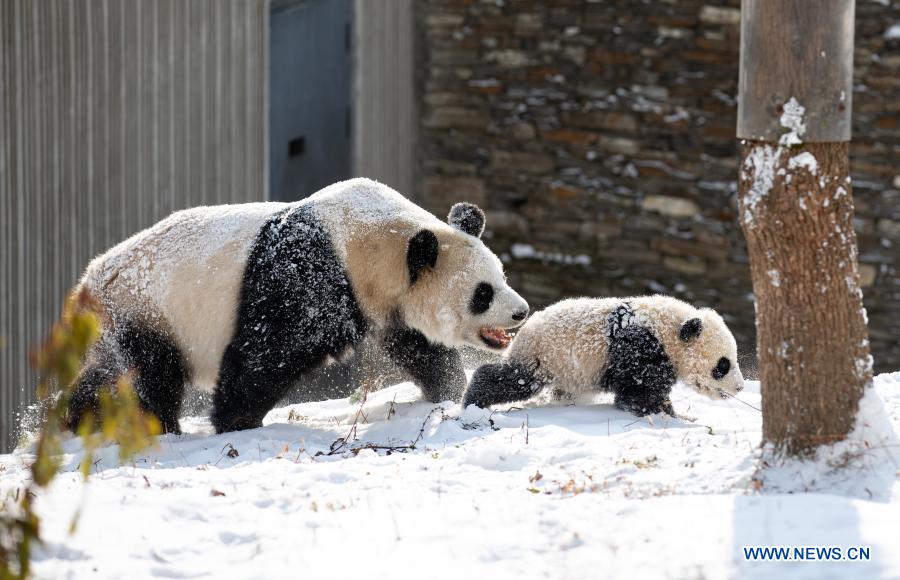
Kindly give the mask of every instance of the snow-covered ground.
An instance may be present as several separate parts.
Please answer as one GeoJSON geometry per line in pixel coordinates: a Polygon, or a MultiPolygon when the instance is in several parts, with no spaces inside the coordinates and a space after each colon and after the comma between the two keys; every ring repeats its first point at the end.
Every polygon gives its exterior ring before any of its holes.
{"type": "MultiPolygon", "coordinates": [[[[389,578],[651,578],[900,577],[900,482],[894,465],[894,478],[855,469],[864,498],[825,493],[774,494],[752,482],[760,438],[759,385],[751,381],[738,400],[711,401],[677,386],[674,398],[677,411],[698,418],[694,423],[658,416],[641,420],[614,409],[603,395],[572,404],[536,404],[493,412],[417,402],[418,391],[407,382],[370,395],[350,446],[376,445],[401,446],[420,438],[409,452],[364,449],[327,455],[335,441],[346,435],[360,405],[343,400],[296,405],[271,411],[263,429],[214,436],[206,418],[188,418],[182,421],[187,435],[162,437],[156,450],[120,466],[114,448],[105,449],[90,482],[84,485],[76,469],[81,457],[77,441],[67,442],[67,470],[38,501],[48,544],[36,554],[38,577],[389,578]],[[744,546],[808,546],[871,547],[868,562],[749,562],[743,556],[744,546]],[[81,516],[74,536],[68,533],[70,520],[80,510],[81,516]]],[[[900,373],[880,376],[875,383],[896,428],[900,421],[900,373]]],[[[0,493],[23,481],[28,454],[0,455],[0,493]]],[[[814,483],[797,480],[797,490],[814,483]]]]}

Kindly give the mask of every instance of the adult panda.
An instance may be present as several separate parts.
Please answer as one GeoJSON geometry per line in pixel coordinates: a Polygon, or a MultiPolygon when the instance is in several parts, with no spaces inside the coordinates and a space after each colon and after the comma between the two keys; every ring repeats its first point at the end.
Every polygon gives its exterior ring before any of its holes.
{"type": "Polygon", "coordinates": [[[473,204],[455,204],[445,224],[385,185],[366,179],[353,179],[332,185],[297,203],[259,203],[195,208],[178,212],[116,246],[90,263],[76,291],[86,291],[101,310],[102,335],[86,358],[69,407],[69,423],[74,429],[86,411],[97,409],[99,392],[125,373],[134,372],[136,390],[145,409],[157,415],[166,431],[176,433],[185,383],[213,392],[212,422],[217,432],[254,428],[301,376],[321,365],[348,355],[368,334],[380,342],[389,357],[407,372],[429,401],[457,400],[466,386],[458,346],[467,344],[490,350],[502,350],[511,339],[505,331],[520,324],[528,314],[528,303],[507,285],[500,260],[480,241],[485,215],[473,204]]]}
{"type": "Polygon", "coordinates": [[[629,298],[580,298],[560,301],[533,315],[517,333],[501,362],[482,365],[474,374],[463,399],[463,407],[473,404],[485,408],[493,404],[520,401],[534,396],[546,386],[552,386],[557,394],[570,395],[596,390],[614,393],[616,406],[640,416],[661,412],[675,415],[669,396],[676,379],[710,398],[723,398],[743,389],[743,378],[737,362],[736,341],[720,315],[710,308],[698,309],[673,297],[654,295],[629,298]]]}

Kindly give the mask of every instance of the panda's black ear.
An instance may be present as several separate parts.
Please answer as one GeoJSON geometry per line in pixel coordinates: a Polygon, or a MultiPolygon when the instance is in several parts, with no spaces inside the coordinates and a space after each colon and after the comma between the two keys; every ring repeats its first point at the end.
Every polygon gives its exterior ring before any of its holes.
{"type": "Polygon", "coordinates": [[[422,270],[427,267],[432,268],[435,266],[439,250],[439,245],[437,237],[431,230],[423,229],[415,234],[410,240],[408,244],[406,260],[409,272],[410,284],[414,284],[417,280],[422,270]]]}
{"type": "Polygon", "coordinates": [[[454,205],[451,209],[447,219],[448,223],[452,226],[470,235],[481,238],[485,225],[485,216],[483,212],[477,205],[465,202],[461,202],[454,205]]]}
{"type": "Polygon", "coordinates": [[[702,329],[702,321],[698,318],[693,318],[686,321],[682,326],[679,332],[679,336],[682,341],[689,341],[700,336],[702,329]]]}

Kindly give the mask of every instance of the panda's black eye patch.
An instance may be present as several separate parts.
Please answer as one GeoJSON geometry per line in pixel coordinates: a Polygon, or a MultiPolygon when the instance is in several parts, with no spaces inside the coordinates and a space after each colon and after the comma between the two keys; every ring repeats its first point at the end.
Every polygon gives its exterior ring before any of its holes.
{"type": "Polygon", "coordinates": [[[716,366],[712,371],[712,376],[715,380],[719,380],[725,377],[728,373],[730,371],[731,365],[730,361],[725,357],[721,357],[716,366]]]}
{"type": "Polygon", "coordinates": [[[474,314],[481,314],[485,312],[489,309],[494,296],[494,289],[489,283],[482,282],[477,285],[470,302],[470,311],[474,314]]]}

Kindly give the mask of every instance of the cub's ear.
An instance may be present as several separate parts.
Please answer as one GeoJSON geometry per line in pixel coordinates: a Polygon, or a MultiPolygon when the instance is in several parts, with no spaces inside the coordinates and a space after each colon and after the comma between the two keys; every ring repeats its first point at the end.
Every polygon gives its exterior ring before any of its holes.
{"type": "Polygon", "coordinates": [[[485,216],[483,212],[477,205],[465,202],[461,202],[454,205],[451,209],[447,219],[448,223],[452,226],[470,235],[480,238],[483,232],[485,225],[485,216]]]}
{"type": "Polygon", "coordinates": [[[686,342],[699,337],[702,331],[702,321],[698,318],[693,318],[686,321],[682,326],[679,332],[679,336],[681,340],[686,342]]]}
{"type": "Polygon", "coordinates": [[[410,280],[410,284],[414,284],[417,280],[422,270],[427,267],[432,268],[435,266],[439,250],[439,245],[437,237],[431,230],[423,229],[418,232],[409,240],[406,258],[410,280]]]}

